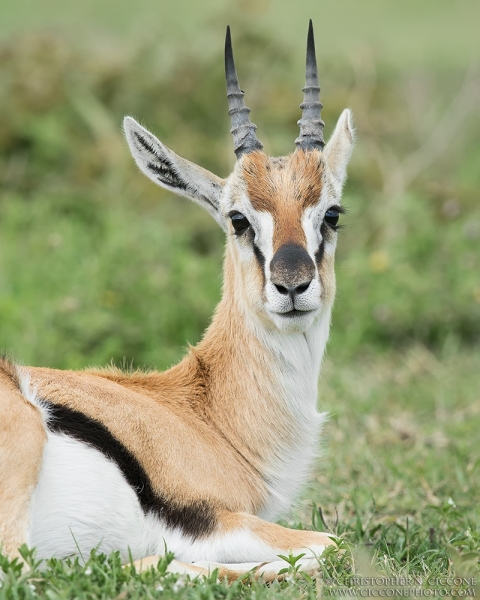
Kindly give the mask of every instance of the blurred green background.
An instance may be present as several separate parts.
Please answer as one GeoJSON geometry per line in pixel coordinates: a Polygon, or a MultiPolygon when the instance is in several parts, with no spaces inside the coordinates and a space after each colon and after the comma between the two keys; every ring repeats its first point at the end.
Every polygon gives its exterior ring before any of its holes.
{"type": "Polygon", "coordinates": [[[164,368],[181,358],[187,342],[197,343],[220,296],[223,235],[211,218],[194,204],[161,190],[137,171],[120,130],[124,114],[134,115],[176,152],[225,177],[234,163],[223,72],[223,45],[226,24],[230,22],[240,80],[266,150],[279,156],[293,150],[300,115],[308,18],[314,19],[327,139],[344,107],[352,108],[358,136],[344,197],[348,210],[340,236],[337,260],[338,289],[329,349],[320,386],[320,405],[331,413],[323,456],[299,518],[307,524],[312,499],[322,504],[327,525],[374,550],[381,568],[394,573],[453,569],[448,547],[471,552],[480,548],[480,446],[480,110],[479,0],[343,0],[294,2],[283,0],[136,2],[118,1],[2,0],[0,14],[0,346],[27,364],[74,368],[107,363],[164,368]]]}
{"type": "Polygon", "coordinates": [[[268,0],[190,2],[74,2],[3,0],[0,23],[0,344],[22,361],[66,368],[124,360],[164,368],[179,358],[186,341],[197,342],[219,296],[223,235],[202,210],[155,187],[137,172],[120,131],[124,114],[136,116],[177,152],[225,177],[234,162],[225,97],[222,52],[225,23],[232,24],[239,74],[261,138],[271,154],[292,152],[299,117],[307,21],[310,16],[315,22],[327,137],[343,107],[352,107],[359,136],[344,197],[348,212],[338,251],[338,292],[330,354],[352,357],[418,343],[435,352],[458,347],[473,348],[480,338],[480,115],[480,55],[477,26],[480,21],[480,5],[474,1],[453,2],[430,0],[388,3],[378,0],[297,3],[268,0]]]}

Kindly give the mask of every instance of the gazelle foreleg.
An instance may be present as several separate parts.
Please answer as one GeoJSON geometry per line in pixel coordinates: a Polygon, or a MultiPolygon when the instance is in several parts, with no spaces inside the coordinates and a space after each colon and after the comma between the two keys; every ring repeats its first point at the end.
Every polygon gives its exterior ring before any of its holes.
{"type": "MultiPolygon", "coordinates": [[[[292,555],[306,554],[297,562],[296,567],[310,574],[314,574],[318,569],[318,558],[327,546],[335,544],[327,533],[288,529],[245,513],[234,513],[224,512],[219,515],[215,531],[207,537],[193,541],[188,548],[169,548],[179,558],[171,564],[170,570],[174,572],[184,572],[190,574],[207,574],[215,569],[219,568],[219,577],[226,577],[230,582],[253,570],[255,577],[262,577],[266,582],[277,578],[279,570],[289,566],[277,555],[292,555]]],[[[157,564],[159,557],[149,557],[135,563],[141,569],[157,564]]]]}

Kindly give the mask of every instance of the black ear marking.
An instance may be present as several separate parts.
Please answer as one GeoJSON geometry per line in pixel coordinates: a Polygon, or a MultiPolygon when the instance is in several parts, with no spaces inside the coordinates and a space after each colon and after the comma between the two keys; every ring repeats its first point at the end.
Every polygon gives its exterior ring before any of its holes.
{"type": "Polygon", "coordinates": [[[187,197],[203,206],[215,219],[225,231],[225,224],[224,219],[219,210],[219,205],[225,181],[206,170],[176,154],[162,143],[151,133],[140,125],[131,117],[125,116],[124,121],[124,130],[131,153],[139,169],[153,182],[179,195],[187,197]]]}
{"type": "MultiPolygon", "coordinates": [[[[181,193],[198,198],[209,205],[216,210],[217,208],[214,203],[197,189],[179,176],[175,167],[169,158],[160,152],[162,148],[157,148],[145,137],[135,130],[133,133],[136,143],[140,145],[143,149],[151,155],[151,160],[145,163],[146,168],[150,171],[159,182],[181,193]]],[[[217,191],[221,188],[219,185],[212,182],[211,187],[217,191]]]]}
{"type": "Polygon", "coordinates": [[[158,157],[156,162],[148,162],[146,166],[156,177],[161,182],[168,186],[185,192],[190,188],[190,191],[194,191],[183,180],[179,178],[172,165],[168,160],[158,157]]]}
{"type": "Polygon", "coordinates": [[[133,134],[139,144],[147,151],[157,158],[158,158],[158,156],[153,145],[151,144],[142,136],[136,131],[134,131],[133,134]]]}
{"type": "Polygon", "coordinates": [[[190,191],[195,192],[184,180],[179,177],[171,161],[165,156],[159,153],[158,151],[146,138],[135,131],[134,136],[137,143],[147,152],[152,156],[152,160],[147,162],[146,166],[151,173],[162,183],[177,190],[185,192],[190,191]]]}

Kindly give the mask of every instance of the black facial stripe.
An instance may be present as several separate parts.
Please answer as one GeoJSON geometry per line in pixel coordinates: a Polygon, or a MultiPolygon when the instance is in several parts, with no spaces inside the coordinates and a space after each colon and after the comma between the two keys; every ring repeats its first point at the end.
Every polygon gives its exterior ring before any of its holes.
{"type": "Polygon", "coordinates": [[[257,246],[253,240],[252,241],[252,245],[254,253],[262,274],[262,286],[264,289],[266,284],[265,267],[265,258],[262,252],[258,246],[257,246]]]}
{"type": "MultiPolygon", "coordinates": [[[[330,226],[323,221],[321,225],[320,231],[322,236],[322,240],[315,254],[315,259],[318,266],[322,260],[324,255],[325,245],[325,240],[332,239],[335,233],[330,226]]],[[[344,212],[342,208],[341,212],[344,212]]]]}
{"type": "Polygon", "coordinates": [[[315,260],[318,266],[319,263],[320,264],[323,258],[324,252],[324,240],[322,240],[319,246],[319,247],[315,253],[315,260]]]}
{"type": "Polygon", "coordinates": [[[98,450],[117,465],[127,482],[135,492],[142,508],[146,514],[150,512],[155,514],[165,522],[167,526],[180,528],[184,533],[195,538],[210,534],[216,526],[215,512],[207,501],[200,501],[185,505],[176,504],[160,496],[153,490],[149,477],[134,455],[102,424],[80,412],[45,401],[51,418],[48,422],[48,427],[51,431],[65,434],[98,450]]]}
{"type": "Polygon", "coordinates": [[[245,235],[247,240],[252,246],[254,253],[256,259],[260,268],[262,275],[263,287],[265,287],[266,280],[265,273],[265,258],[262,252],[255,242],[255,233],[251,225],[246,231],[241,234],[241,236],[245,235]]]}
{"type": "Polygon", "coordinates": [[[265,258],[262,252],[258,246],[253,242],[253,248],[255,256],[261,268],[263,273],[264,273],[265,262],[265,258]]]}

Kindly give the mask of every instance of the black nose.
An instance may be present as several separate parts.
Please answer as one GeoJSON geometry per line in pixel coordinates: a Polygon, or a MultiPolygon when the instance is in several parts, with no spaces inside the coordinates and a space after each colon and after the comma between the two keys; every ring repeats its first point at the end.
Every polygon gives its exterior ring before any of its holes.
{"type": "Polygon", "coordinates": [[[297,244],[286,244],[279,249],[275,254],[270,264],[271,283],[275,286],[279,293],[286,295],[296,295],[305,292],[308,288],[315,275],[315,265],[305,248],[297,244]]]}
{"type": "Polygon", "coordinates": [[[278,292],[284,295],[291,295],[300,294],[307,290],[311,282],[311,280],[307,282],[296,287],[286,287],[272,282],[275,286],[278,292]]]}

